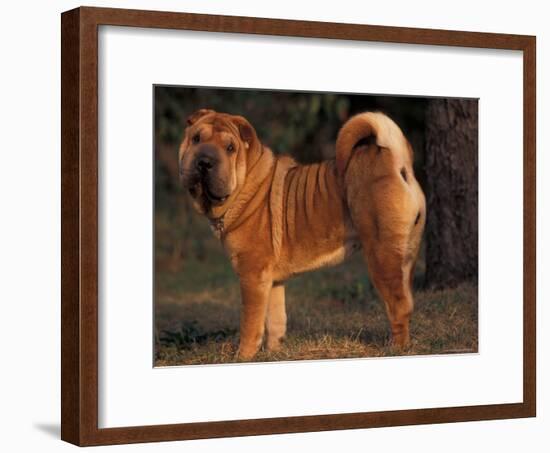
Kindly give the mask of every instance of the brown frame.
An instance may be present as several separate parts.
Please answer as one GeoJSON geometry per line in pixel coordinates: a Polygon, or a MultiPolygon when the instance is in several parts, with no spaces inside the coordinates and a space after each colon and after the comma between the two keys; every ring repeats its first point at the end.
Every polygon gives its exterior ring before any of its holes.
{"type": "Polygon", "coordinates": [[[133,10],[81,7],[62,14],[61,29],[62,137],[62,208],[61,387],[61,439],[80,446],[300,432],[528,417],[536,416],[536,266],[535,259],[536,232],[535,91],[536,37],[529,36],[332,23],[133,10]],[[523,399],[523,403],[308,416],[98,429],[98,422],[98,77],[98,25],[108,25],[334,39],[517,50],[523,51],[524,139],[524,210],[523,399]]]}

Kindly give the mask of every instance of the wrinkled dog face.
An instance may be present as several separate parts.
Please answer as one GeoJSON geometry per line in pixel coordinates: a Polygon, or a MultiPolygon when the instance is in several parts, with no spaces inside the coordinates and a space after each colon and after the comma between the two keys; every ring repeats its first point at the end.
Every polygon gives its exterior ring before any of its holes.
{"type": "Polygon", "coordinates": [[[188,125],[182,142],[179,149],[179,165],[180,177],[183,185],[189,192],[198,211],[204,214],[210,213],[213,208],[221,206],[231,201],[231,196],[243,184],[246,171],[247,154],[256,137],[255,133],[251,125],[242,117],[220,113],[211,110],[201,109],[190,116],[187,121],[188,125]]]}

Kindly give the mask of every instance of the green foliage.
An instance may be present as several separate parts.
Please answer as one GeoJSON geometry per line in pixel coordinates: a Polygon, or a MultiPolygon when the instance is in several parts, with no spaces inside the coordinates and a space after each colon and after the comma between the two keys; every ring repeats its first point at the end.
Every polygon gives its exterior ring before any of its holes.
{"type": "Polygon", "coordinates": [[[186,118],[193,112],[201,108],[211,108],[218,111],[242,115],[249,119],[256,129],[262,141],[273,149],[274,153],[289,153],[308,161],[324,158],[319,148],[315,149],[316,142],[315,135],[320,130],[325,129],[321,139],[333,142],[338,126],[349,116],[350,102],[347,96],[331,94],[315,94],[291,92],[278,92],[243,90],[202,89],[159,86],[155,88],[155,113],[156,123],[155,128],[157,140],[161,143],[176,143],[181,140],[186,118]]]}

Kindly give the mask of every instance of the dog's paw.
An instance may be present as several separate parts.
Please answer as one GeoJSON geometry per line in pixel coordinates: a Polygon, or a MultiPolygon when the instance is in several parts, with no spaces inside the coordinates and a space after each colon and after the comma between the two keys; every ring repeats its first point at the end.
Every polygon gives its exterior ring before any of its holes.
{"type": "Polygon", "coordinates": [[[266,344],[267,351],[270,352],[277,352],[281,351],[282,348],[284,343],[284,337],[269,339],[269,337],[266,344]]]}
{"type": "Polygon", "coordinates": [[[393,349],[400,351],[406,350],[411,346],[411,342],[408,334],[406,335],[393,335],[389,342],[389,346],[393,349]]]}
{"type": "Polygon", "coordinates": [[[245,348],[240,347],[237,352],[235,356],[236,361],[248,361],[254,358],[257,352],[257,349],[245,348]]]}

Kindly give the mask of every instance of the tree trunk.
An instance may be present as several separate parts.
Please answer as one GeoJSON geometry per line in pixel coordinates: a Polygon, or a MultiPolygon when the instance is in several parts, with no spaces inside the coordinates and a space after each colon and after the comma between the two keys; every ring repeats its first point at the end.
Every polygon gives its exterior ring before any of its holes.
{"type": "Polygon", "coordinates": [[[434,288],[452,287],[464,281],[477,281],[478,270],[478,100],[452,99],[434,99],[429,102],[426,114],[426,153],[425,157],[427,212],[427,220],[425,236],[426,244],[426,266],[425,283],[427,287],[434,288]]]}

